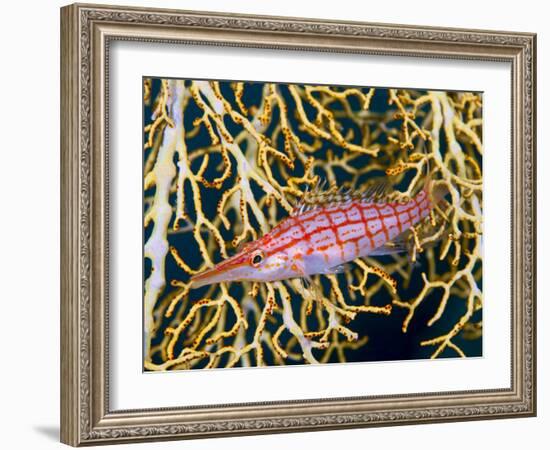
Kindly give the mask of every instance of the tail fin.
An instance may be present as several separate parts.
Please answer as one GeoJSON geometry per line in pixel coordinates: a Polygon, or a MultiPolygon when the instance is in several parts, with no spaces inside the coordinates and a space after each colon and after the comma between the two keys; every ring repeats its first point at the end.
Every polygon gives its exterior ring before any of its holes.
{"type": "Polygon", "coordinates": [[[425,192],[429,193],[432,191],[433,185],[433,181],[431,173],[430,157],[427,151],[426,146],[426,142],[424,142],[423,147],[426,163],[426,174],[423,189],[425,192]]]}
{"type": "Polygon", "coordinates": [[[430,188],[428,192],[431,197],[432,203],[435,205],[440,203],[449,193],[449,191],[446,185],[447,184],[436,184],[432,182],[430,188]]]}
{"type": "Polygon", "coordinates": [[[426,177],[424,183],[423,189],[428,195],[431,199],[432,203],[435,205],[441,202],[446,196],[449,192],[445,184],[437,183],[433,180],[431,171],[430,158],[429,154],[426,150],[426,146],[424,142],[424,150],[426,161],[426,177]]]}

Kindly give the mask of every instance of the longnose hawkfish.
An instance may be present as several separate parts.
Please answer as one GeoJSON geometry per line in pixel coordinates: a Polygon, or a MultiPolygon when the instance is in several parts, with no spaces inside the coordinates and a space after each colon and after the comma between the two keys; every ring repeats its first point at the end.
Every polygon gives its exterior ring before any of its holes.
{"type": "Polygon", "coordinates": [[[244,281],[267,282],[298,278],[310,281],[310,275],[340,273],[346,263],[360,257],[389,254],[406,250],[400,237],[426,217],[445,194],[439,189],[432,189],[432,179],[428,177],[423,187],[414,197],[404,202],[391,200],[392,196],[378,185],[360,193],[342,192],[322,193],[318,188],[307,193],[291,214],[265,235],[251,243],[247,243],[237,254],[192,277],[192,286],[195,288],[215,283],[230,281],[244,281]]]}

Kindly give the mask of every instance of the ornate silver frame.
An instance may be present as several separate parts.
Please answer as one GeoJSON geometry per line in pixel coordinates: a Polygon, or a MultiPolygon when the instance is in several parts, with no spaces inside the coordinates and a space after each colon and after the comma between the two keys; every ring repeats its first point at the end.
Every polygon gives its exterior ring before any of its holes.
{"type": "Polygon", "coordinates": [[[61,9],[61,323],[61,441],[74,446],[152,440],[320,430],[327,429],[532,416],[536,414],[536,352],[535,319],[536,277],[536,211],[535,132],[536,38],[534,34],[285,18],[75,4],[61,9]],[[106,191],[108,185],[106,140],[107,128],[106,92],[109,43],[116,39],[324,51],[510,62],[512,69],[512,325],[512,386],[508,389],[299,401],[153,410],[111,411],[109,407],[107,377],[108,339],[106,324],[108,309],[106,297],[108,244],[106,237],[108,199],[106,191]]]}

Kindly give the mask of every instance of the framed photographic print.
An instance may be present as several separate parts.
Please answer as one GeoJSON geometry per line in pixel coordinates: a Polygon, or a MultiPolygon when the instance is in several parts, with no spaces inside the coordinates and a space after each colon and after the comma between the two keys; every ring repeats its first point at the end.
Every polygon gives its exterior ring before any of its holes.
{"type": "Polygon", "coordinates": [[[77,445],[481,419],[530,416],[536,414],[535,354],[535,38],[534,34],[329,21],[73,4],[61,9],[62,65],[62,380],[61,438],[66,444],[77,445]]]}

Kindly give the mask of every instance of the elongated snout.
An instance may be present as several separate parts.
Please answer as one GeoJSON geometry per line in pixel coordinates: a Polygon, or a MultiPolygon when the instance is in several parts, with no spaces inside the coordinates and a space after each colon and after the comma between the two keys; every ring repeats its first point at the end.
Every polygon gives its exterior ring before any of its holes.
{"type": "Polygon", "coordinates": [[[199,288],[208,285],[223,281],[227,281],[223,279],[223,272],[220,273],[214,266],[214,268],[208,269],[202,272],[192,276],[190,280],[192,283],[190,288],[199,288]]]}
{"type": "Polygon", "coordinates": [[[207,285],[229,281],[236,281],[241,279],[248,267],[246,263],[248,257],[244,254],[238,254],[219,263],[214,267],[206,270],[191,277],[191,288],[199,288],[207,285]]]}

